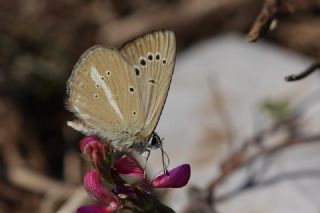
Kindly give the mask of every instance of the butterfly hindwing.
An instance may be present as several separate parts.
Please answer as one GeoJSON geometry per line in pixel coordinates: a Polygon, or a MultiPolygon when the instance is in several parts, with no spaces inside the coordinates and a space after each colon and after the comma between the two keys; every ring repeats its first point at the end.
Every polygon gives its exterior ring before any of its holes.
{"type": "Polygon", "coordinates": [[[140,90],[146,115],[146,119],[144,125],[141,135],[146,138],[149,138],[153,132],[157,124],[165,103],[170,85],[174,69],[176,49],[176,43],[174,33],[170,31],[159,31],[157,32],[149,33],[125,44],[120,50],[123,55],[133,64],[140,90]]]}
{"type": "Polygon", "coordinates": [[[130,139],[142,130],[146,118],[145,111],[140,92],[137,79],[132,65],[121,54],[118,50],[113,49],[100,46],[95,46],[86,51],[79,60],[74,68],[71,76],[68,82],[68,95],[67,104],[69,109],[73,112],[83,121],[85,125],[96,131],[98,135],[105,139],[115,141],[117,146],[121,147],[121,142],[130,143],[130,139]]]}

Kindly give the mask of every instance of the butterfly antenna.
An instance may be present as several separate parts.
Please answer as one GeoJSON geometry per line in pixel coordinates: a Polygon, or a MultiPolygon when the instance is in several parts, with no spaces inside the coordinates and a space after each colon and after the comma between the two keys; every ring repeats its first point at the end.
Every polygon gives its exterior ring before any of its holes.
{"type": "Polygon", "coordinates": [[[170,163],[170,159],[166,152],[165,152],[163,148],[162,144],[161,142],[160,147],[162,157],[163,171],[167,174],[165,175],[169,175],[168,168],[170,163]],[[167,164],[165,161],[164,157],[168,158],[167,159],[167,164]]]}

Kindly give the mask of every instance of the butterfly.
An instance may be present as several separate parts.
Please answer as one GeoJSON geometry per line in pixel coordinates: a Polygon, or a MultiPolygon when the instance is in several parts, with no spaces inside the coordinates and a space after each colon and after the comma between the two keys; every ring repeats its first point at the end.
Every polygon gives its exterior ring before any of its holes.
{"type": "Polygon", "coordinates": [[[86,135],[96,135],[108,142],[112,143],[113,147],[120,151],[129,151],[134,150],[141,153],[153,147],[158,147],[163,143],[159,136],[155,131],[166,100],[171,82],[174,69],[176,53],[176,42],[174,32],[167,30],[162,30],[149,33],[136,38],[126,43],[119,49],[106,47],[100,45],[94,46],[86,50],[74,67],[71,75],[67,83],[67,108],[76,115],[78,119],[74,121],[68,121],[68,125],[86,135]]]}

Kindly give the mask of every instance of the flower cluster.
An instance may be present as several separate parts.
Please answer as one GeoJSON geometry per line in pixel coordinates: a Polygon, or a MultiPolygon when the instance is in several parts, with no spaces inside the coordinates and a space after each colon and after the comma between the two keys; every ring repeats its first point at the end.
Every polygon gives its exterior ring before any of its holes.
{"type": "Polygon", "coordinates": [[[153,196],[151,192],[153,188],[178,188],[186,185],[190,177],[190,166],[186,164],[181,165],[161,175],[150,181],[147,177],[144,170],[134,158],[126,154],[119,159],[114,159],[115,152],[109,144],[101,142],[99,139],[93,136],[89,136],[80,141],[80,149],[85,158],[91,165],[92,169],[87,172],[84,179],[84,186],[87,192],[101,204],[95,204],[79,207],[77,213],[107,213],[116,212],[121,209],[129,209],[134,212],[174,212],[172,209],[162,204],[153,196]]]}

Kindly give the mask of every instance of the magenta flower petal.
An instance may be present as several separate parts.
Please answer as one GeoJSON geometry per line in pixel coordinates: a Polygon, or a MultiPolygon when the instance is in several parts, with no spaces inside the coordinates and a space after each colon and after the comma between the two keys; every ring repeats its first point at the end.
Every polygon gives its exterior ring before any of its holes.
{"type": "Polygon", "coordinates": [[[113,149],[111,148],[109,143],[101,141],[101,140],[94,136],[88,136],[81,140],[79,145],[82,153],[85,159],[98,171],[99,171],[100,176],[101,176],[109,180],[111,179],[110,169],[112,164],[112,161],[113,149]]]}
{"type": "Polygon", "coordinates": [[[114,169],[120,174],[126,175],[128,176],[135,177],[139,179],[143,179],[144,177],[144,171],[139,164],[135,159],[129,156],[126,156],[116,161],[113,165],[114,169]]]}
{"type": "Polygon", "coordinates": [[[80,141],[79,145],[80,147],[81,152],[82,151],[83,151],[86,145],[91,144],[93,143],[91,142],[97,142],[99,141],[97,137],[93,136],[88,136],[84,138],[80,141]]]}
{"type": "Polygon", "coordinates": [[[114,210],[118,209],[119,205],[119,201],[116,195],[101,184],[100,179],[100,177],[97,171],[93,170],[89,170],[86,174],[84,180],[84,186],[87,192],[96,199],[101,202],[107,205],[106,207],[110,210],[114,210]]]}
{"type": "Polygon", "coordinates": [[[89,136],[82,139],[79,144],[81,152],[85,155],[89,157],[91,156],[94,151],[97,151],[103,154],[104,157],[108,152],[110,150],[110,146],[108,143],[104,142],[103,142],[96,137],[94,136],[89,136]]]}
{"type": "Polygon", "coordinates": [[[106,206],[100,205],[86,205],[88,206],[83,206],[77,209],[77,213],[110,213],[114,212],[114,209],[111,208],[106,206]]]}
{"type": "Polygon", "coordinates": [[[168,175],[165,173],[159,176],[152,181],[151,185],[155,188],[179,188],[184,186],[188,183],[191,173],[191,169],[189,164],[183,164],[169,171],[169,175],[168,175]]]}

